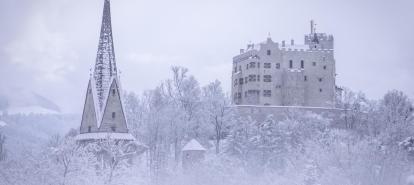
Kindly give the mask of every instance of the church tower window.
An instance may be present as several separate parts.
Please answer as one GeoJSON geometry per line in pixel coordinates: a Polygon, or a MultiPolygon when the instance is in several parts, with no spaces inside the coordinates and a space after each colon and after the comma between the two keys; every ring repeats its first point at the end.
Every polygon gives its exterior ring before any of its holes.
{"type": "Polygon", "coordinates": [[[116,119],[115,118],[116,113],[114,112],[112,112],[112,119],[116,119]]]}
{"type": "Polygon", "coordinates": [[[304,60],[301,60],[301,68],[304,69],[304,60]]]}
{"type": "Polygon", "coordinates": [[[289,60],[289,68],[293,68],[293,61],[291,60],[289,60]]]}

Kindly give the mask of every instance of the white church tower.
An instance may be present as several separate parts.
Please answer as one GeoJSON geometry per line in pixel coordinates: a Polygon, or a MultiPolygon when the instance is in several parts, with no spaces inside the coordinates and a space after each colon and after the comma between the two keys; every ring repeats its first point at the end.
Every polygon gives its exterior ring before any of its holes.
{"type": "Polygon", "coordinates": [[[88,84],[80,129],[80,133],[77,137],[77,140],[83,141],[100,139],[104,139],[110,136],[112,139],[131,140],[136,140],[131,134],[129,134],[122,101],[119,77],[117,71],[114,48],[111,24],[110,4],[110,0],[104,0],[104,5],[101,29],[95,66],[93,73],[90,77],[88,84]]]}

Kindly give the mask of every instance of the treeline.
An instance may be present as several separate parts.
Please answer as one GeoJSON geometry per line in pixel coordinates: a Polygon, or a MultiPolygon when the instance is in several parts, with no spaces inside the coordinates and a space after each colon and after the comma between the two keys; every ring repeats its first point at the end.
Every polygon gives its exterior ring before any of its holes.
{"type": "Polygon", "coordinates": [[[266,185],[270,184],[281,185],[330,185],[334,184],[349,185],[406,185],[410,179],[414,179],[414,126],[412,101],[400,91],[390,91],[379,100],[370,100],[362,94],[345,89],[337,101],[337,108],[341,110],[333,116],[326,117],[310,112],[291,109],[283,113],[282,119],[270,114],[259,121],[247,115],[242,115],[230,106],[230,97],[223,91],[219,81],[214,81],[202,87],[184,67],[172,67],[172,77],[162,82],[154,89],[139,95],[127,92],[123,98],[130,132],[149,148],[133,164],[122,159],[124,149],[113,143],[106,143],[106,150],[111,151],[115,165],[105,168],[97,168],[96,159],[88,153],[91,149],[80,148],[73,141],[74,131],[62,137],[55,136],[41,151],[25,152],[19,160],[5,160],[0,162],[0,181],[9,184],[161,184],[176,185],[187,184],[210,185],[266,185]],[[186,172],[181,169],[181,149],[186,142],[194,138],[209,149],[206,158],[198,168],[186,172]]]}

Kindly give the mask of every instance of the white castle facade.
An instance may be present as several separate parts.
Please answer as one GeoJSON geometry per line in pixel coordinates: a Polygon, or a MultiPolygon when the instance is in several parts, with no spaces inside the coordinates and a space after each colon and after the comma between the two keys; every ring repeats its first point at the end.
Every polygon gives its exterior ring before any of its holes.
{"type": "Polygon", "coordinates": [[[311,32],[305,35],[303,45],[296,44],[292,39],[289,44],[284,41],[280,43],[274,42],[269,36],[266,41],[259,44],[251,44],[247,45],[247,49],[241,49],[239,54],[233,58],[232,82],[232,100],[235,105],[285,106],[327,107],[328,108],[334,108],[337,89],[335,83],[335,76],[334,39],[332,35],[328,35],[324,33],[316,33],[313,21],[311,21],[311,32]]]}

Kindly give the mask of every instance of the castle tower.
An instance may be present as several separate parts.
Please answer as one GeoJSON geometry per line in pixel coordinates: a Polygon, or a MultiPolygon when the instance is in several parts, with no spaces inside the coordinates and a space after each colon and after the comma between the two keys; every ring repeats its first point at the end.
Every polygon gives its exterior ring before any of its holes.
{"type": "Polygon", "coordinates": [[[239,107],[255,106],[300,107],[334,108],[336,91],[335,78],[335,74],[334,41],[333,36],[325,33],[317,32],[315,23],[311,20],[310,27],[310,32],[304,35],[304,44],[295,43],[293,39],[289,42],[282,41],[279,43],[272,40],[270,36],[263,42],[256,44],[249,43],[246,49],[240,49],[240,53],[233,57],[232,84],[232,94],[233,104],[239,107]]]}
{"type": "Polygon", "coordinates": [[[110,137],[114,139],[131,140],[135,140],[135,138],[130,134],[128,132],[127,124],[123,107],[119,77],[117,76],[117,72],[114,48],[111,23],[110,4],[110,0],[104,0],[104,5],[101,29],[95,66],[94,69],[93,75],[91,75],[88,83],[82,118],[80,129],[80,133],[77,137],[78,140],[88,140],[103,139],[110,137]]]}

